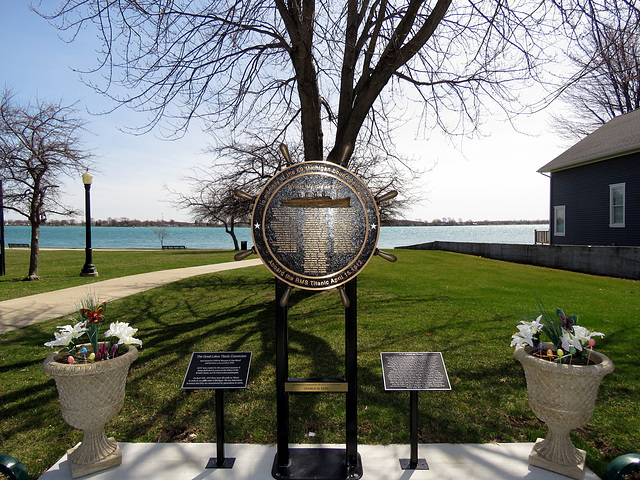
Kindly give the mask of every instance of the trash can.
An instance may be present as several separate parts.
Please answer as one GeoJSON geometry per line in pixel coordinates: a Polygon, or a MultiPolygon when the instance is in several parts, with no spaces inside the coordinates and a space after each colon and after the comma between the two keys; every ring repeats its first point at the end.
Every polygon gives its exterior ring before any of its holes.
{"type": "Polygon", "coordinates": [[[241,241],[241,250],[246,250],[248,249],[247,245],[247,241],[241,241]]]}

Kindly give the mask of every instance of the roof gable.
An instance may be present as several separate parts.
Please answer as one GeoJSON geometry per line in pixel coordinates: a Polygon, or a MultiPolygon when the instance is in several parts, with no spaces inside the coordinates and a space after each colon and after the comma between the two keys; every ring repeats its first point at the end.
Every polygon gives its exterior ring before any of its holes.
{"type": "Polygon", "coordinates": [[[600,161],[640,151],[640,109],[614,118],[584,138],[538,170],[538,172],[553,172],[600,161]]]}

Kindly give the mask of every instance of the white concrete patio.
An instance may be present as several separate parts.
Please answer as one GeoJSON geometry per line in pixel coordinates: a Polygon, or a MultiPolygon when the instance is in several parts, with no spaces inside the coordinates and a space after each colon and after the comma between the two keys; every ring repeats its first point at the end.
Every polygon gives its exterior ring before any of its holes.
{"type": "MultiPolygon", "coordinates": [[[[408,458],[410,453],[409,445],[391,445],[387,446],[359,445],[358,450],[362,459],[364,480],[567,480],[568,477],[530,466],[527,459],[534,443],[493,443],[489,444],[419,444],[418,457],[426,459],[430,470],[404,470],[400,468],[399,458],[408,458]]],[[[210,457],[216,457],[216,443],[177,443],[169,444],[147,443],[119,443],[124,458],[121,466],[83,477],[88,480],[201,480],[205,479],[226,480],[272,480],[271,472],[276,446],[237,444],[225,445],[225,457],[236,457],[233,469],[205,469],[210,457]]],[[[66,480],[72,478],[65,454],[40,480],[66,480]]],[[[598,480],[598,476],[588,469],[583,480],[598,480]]],[[[298,448],[317,447],[319,445],[291,445],[298,448]]],[[[323,445],[328,448],[345,448],[338,445],[323,445]]]]}

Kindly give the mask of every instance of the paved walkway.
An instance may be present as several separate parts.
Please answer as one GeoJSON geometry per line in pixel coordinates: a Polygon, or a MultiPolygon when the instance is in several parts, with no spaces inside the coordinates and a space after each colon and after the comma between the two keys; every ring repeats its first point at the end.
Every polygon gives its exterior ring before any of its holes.
{"type": "Polygon", "coordinates": [[[193,276],[252,266],[261,265],[261,259],[255,259],[159,271],[123,277],[96,282],[86,285],[59,290],[13,299],[0,302],[0,334],[32,324],[66,315],[74,312],[74,306],[80,303],[89,293],[94,294],[104,301],[109,301],[120,298],[193,276]]]}
{"type": "MultiPolygon", "coordinates": [[[[420,444],[417,458],[426,460],[429,470],[401,470],[399,459],[410,457],[409,445],[359,445],[358,450],[362,459],[363,475],[361,480],[569,480],[568,477],[528,465],[528,457],[534,443],[492,443],[488,444],[420,444]]],[[[165,480],[273,480],[271,473],[276,447],[264,445],[230,444],[225,445],[225,457],[236,459],[232,469],[205,469],[209,459],[216,456],[216,443],[119,443],[123,460],[122,465],[87,476],[92,480],[131,480],[142,479],[165,480]]],[[[66,454],[39,480],[70,480],[70,470],[66,454]]],[[[596,474],[585,468],[584,480],[599,480],[596,474]]],[[[336,445],[325,445],[326,448],[345,447],[336,445]]],[[[311,445],[298,445],[300,449],[311,445]]]]}

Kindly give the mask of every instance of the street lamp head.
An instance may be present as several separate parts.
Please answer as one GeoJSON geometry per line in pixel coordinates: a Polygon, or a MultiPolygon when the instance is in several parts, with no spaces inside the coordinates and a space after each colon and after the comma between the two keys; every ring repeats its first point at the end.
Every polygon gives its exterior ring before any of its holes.
{"type": "Polygon", "coordinates": [[[83,184],[87,185],[91,185],[92,183],[93,176],[87,171],[82,176],[82,178],[83,184]]]}

